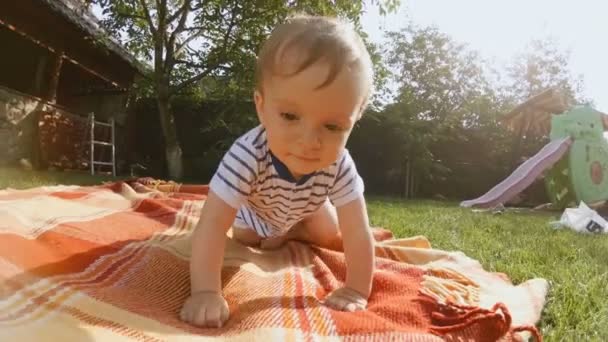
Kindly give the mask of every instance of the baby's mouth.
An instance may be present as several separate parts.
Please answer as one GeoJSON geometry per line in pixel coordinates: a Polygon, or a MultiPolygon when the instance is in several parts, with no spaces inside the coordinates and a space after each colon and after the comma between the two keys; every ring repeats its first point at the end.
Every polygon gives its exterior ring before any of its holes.
{"type": "Polygon", "coordinates": [[[319,161],[319,158],[304,157],[302,156],[294,155],[296,158],[307,162],[315,162],[319,161]]]}

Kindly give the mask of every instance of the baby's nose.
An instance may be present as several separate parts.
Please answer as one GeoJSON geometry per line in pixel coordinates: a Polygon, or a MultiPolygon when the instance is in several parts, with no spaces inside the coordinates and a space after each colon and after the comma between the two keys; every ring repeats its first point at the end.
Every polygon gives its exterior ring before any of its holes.
{"type": "Polygon", "coordinates": [[[301,131],[301,140],[304,146],[308,149],[319,149],[321,146],[321,137],[319,133],[316,129],[306,128],[301,131]]]}

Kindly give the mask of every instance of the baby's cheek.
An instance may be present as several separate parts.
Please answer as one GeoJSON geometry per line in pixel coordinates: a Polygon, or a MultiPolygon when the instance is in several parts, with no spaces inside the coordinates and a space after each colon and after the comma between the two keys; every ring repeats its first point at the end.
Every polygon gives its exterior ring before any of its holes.
{"type": "Polygon", "coordinates": [[[281,140],[282,138],[280,133],[279,133],[275,130],[271,131],[267,131],[267,142],[269,146],[271,149],[275,149],[281,146],[281,140]]]}
{"type": "Polygon", "coordinates": [[[338,156],[342,153],[345,148],[347,141],[347,136],[341,135],[343,136],[338,137],[334,142],[333,148],[337,156],[338,156]]]}
{"type": "Polygon", "coordinates": [[[295,138],[295,132],[290,127],[282,126],[275,129],[272,133],[276,144],[284,144],[295,138]]]}
{"type": "Polygon", "coordinates": [[[341,154],[342,149],[340,148],[337,149],[335,148],[330,151],[332,152],[329,152],[328,151],[326,159],[330,164],[338,160],[338,159],[341,154]]]}

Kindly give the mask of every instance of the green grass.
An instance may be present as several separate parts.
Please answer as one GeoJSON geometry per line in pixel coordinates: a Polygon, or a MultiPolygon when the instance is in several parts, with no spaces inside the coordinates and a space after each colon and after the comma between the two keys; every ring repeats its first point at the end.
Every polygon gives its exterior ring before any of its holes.
{"type": "Polygon", "coordinates": [[[487,213],[475,213],[468,209],[463,209],[454,204],[418,201],[404,201],[382,198],[376,198],[369,201],[370,220],[373,225],[391,229],[397,237],[424,235],[429,238],[434,248],[463,251],[467,255],[480,261],[486,270],[507,273],[516,284],[532,278],[541,277],[549,280],[551,285],[548,301],[539,326],[547,341],[608,341],[608,235],[586,235],[567,230],[556,230],[550,227],[548,222],[559,219],[560,213],[525,213],[507,212],[497,216],[487,213]]]}
{"type": "Polygon", "coordinates": [[[86,172],[35,171],[31,171],[18,168],[0,168],[0,189],[8,188],[23,189],[47,185],[89,185],[100,184],[105,181],[109,181],[113,179],[111,176],[97,175],[93,176],[86,172]]]}
{"type": "MultiPolygon", "coordinates": [[[[553,230],[548,223],[559,218],[560,213],[519,213],[509,212],[499,215],[487,213],[475,213],[470,210],[458,208],[457,204],[419,201],[404,201],[387,198],[374,198],[369,200],[369,211],[372,224],[391,229],[397,237],[424,235],[428,237],[434,247],[447,250],[459,250],[480,261],[486,270],[507,273],[516,284],[537,276],[550,280],[551,286],[548,302],[539,325],[547,341],[608,341],[608,235],[596,236],[579,234],[569,230],[553,230]]],[[[0,168],[0,189],[7,187],[22,189],[44,185],[65,184],[76,184],[80,185],[99,184],[112,178],[101,176],[91,176],[87,173],[39,172],[0,168]]]]}

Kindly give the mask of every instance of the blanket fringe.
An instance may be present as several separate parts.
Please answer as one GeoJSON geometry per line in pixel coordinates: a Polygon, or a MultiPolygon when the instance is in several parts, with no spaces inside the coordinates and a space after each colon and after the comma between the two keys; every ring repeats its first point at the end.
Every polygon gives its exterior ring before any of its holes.
{"type": "Polygon", "coordinates": [[[515,327],[510,331],[513,333],[528,331],[537,342],[542,342],[543,340],[542,336],[539,331],[537,327],[533,326],[518,326],[520,327],[515,327]]]}
{"type": "Polygon", "coordinates": [[[445,308],[447,312],[446,314],[438,312],[432,313],[432,318],[441,325],[433,328],[434,332],[442,334],[462,330],[483,320],[490,319],[496,319],[504,329],[504,331],[509,331],[512,320],[507,308],[503,303],[497,303],[489,310],[482,308],[473,308],[456,304],[451,304],[445,308]]]}
{"type": "Polygon", "coordinates": [[[458,271],[448,268],[442,267],[428,269],[423,277],[421,292],[426,295],[431,297],[441,304],[453,303],[459,305],[476,306],[479,302],[479,285],[458,271]]]}
{"type": "Polygon", "coordinates": [[[520,332],[527,331],[533,336],[536,341],[541,342],[543,341],[541,334],[535,326],[525,326],[511,327],[512,319],[508,309],[504,303],[497,303],[489,310],[484,308],[461,305],[453,303],[443,306],[445,313],[438,312],[432,313],[432,319],[440,326],[435,326],[430,330],[436,334],[443,335],[459,331],[463,331],[467,328],[484,320],[495,320],[500,330],[506,333],[514,334],[520,332]]]}

